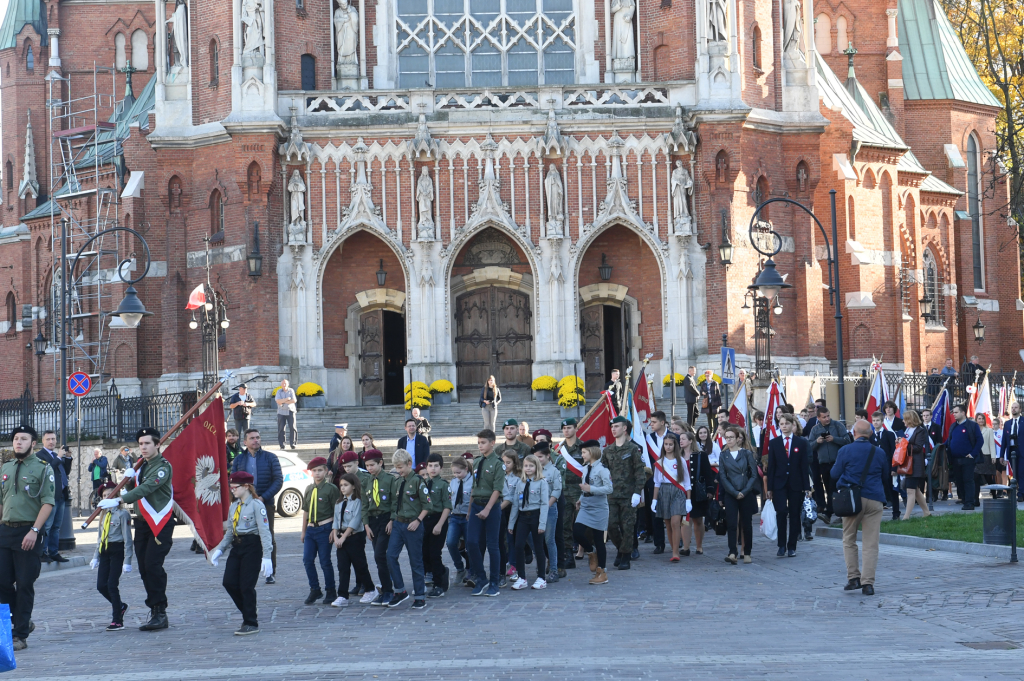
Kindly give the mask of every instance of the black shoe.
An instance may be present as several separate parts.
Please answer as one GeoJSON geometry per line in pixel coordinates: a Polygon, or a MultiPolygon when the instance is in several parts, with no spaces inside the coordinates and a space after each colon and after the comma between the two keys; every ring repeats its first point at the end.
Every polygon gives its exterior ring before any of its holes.
{"type": "Polygon", "coordinates": [[[402,592],[395,593],[390,601],[388,602],[387,607],[396,607],[410,598],[406,590],[402,592]]]}
{"type": "Polygon", "coordinates": [[[855,578],[848,581],[848,584],[844,588],[845,591],[850,591],[855,590],[861,588],[860,578],[855,578]]]}
{"type": "Polygon", "coordinates": [[[779,547],[777,551],[777,557],[782,558],[780,557],[785,557],[786,553],[786,552],[785,548],[781,547],[779,547]]]}
{"type": "Polygon", "coordinates": [[[652,543],[653,541],[653,537],[649,535],[644,537],[644,543],[652,543]]]}
{"type": "Polygon", "coordinates": [[[434,587],[427,595],[428,598],[436,598],[443,597],[445,593],[445,590],[438,586],[434,586],[434,587]]]}
{"type": "Polygon", "coordinates": [[[242,625],[239,629],[234,632],[234,635],[243,636],[255,634],[259,634],[260,630],[258,626],[250,625],[242,625]]]}
{"type": "Polygon", "coordinates": [[[867,584],[862,586],[862,594],[869,596],[874,595],[873,585],[867,584]]]}
{"type": "Polygon", "coordinates": [[[269,585],[276,584],[276,582],[275,578],[272,574],[271,576],[267,577],[265,581],[265,584],[269,585]]]}
{"type": "Polygon", "coordinates": [[[625,556],[620,562],[618,566],[617,566],[619,570],[628,570],[631,568],[630,561],[630,556],[625,556]]]}
{"type": "Polygon", "coordinates": [[[125,630],[123,622],[112,622],[104,629],[107,631],[121,631],[125,630]]]}
{"type": "MultiPolygon", "coordinates": [[[[123,623],[125,613],[126,613],[129,607],[128,604],[122,602],[121,609],[121,620],[123,623]]],[[[34,629],[34,625],[30,628],[30,632],[34,629]]]]}
{"type": "Polygon", "coordinates": [[[576,569],[576,564],[574,554],[570,554],[564,564],[564,569],[576,569]]]}
{"type": "Polygon", "coordinates": [[[613,563],[614,567],[618,567],[622,561],[622,555],[621,553],[617,553],[613,563]]]}
{"type": "Polygon", "coordinates": [[[160,605],[151,610],[151,618],[147,624],[141,626],[139,631],[153,631],[168,628],[169,624],[166,614],[166,609],[160,605]]]}
{"type": "Polygon", "coordinates": [[[415,600],[410,609],[424,609],[426,606],[426,601],[421,598],[415,600]]]}
{"type": "Polygon", "coordinates": [[[659,555],[664,553],[665,551],[665,547],[663,546],[659,546],[654,549],[652,553],[655,555],[659,555]]]}
{"type": "Polygon", "coordinates": [[[970,504],[964,504],[961,508],[960,510],[967,511],[973,511],[975,507],[974,505],[970,504]]]}
{"type": "Polygon", "coordinates": [[[50,555],[45,553],[41,555],[41,561],[44,563],[48,564],[52,562],[54,562],[53,561],[50,555]]]}
{"type": "Polygon", "coordinates": [[[634,560],[639,559],[640,555],[638,549],[634,548],[631,553],[629,557],[630,559],[634,560]]]}
{"type": "Polygon", "coordinates": [[[310,590],[311,591],[303,603],[308,606],[312,605],[318,600],[323,597],[323,592],[319,588],[315,588],[310,590]]]}
{"type": "Polygon", "coordinates": [[[690,556],[691,552],[689,549],[681,549],[680,551],[680,555],[684,557],[686,557],[690,556]]]}
{"type": "Polygon", "coordinates": [[[813,535],[810,533],[806,533],[804,537],[805,540],[808,541],[812,541],[813,539],[813,535]]]}
{"type": "Polygon", "coordinates": [[[325,605],[332,605],[333,601],[337,599],[336,589],[327,588],[325,597],[322,603],[325,605]]]}
{"type": "Polygon", "coordinates": [[[71,561],[58,553],[50,556],[53,561],[59,563],[67,563],[71,561]]]}
{"type": "Polygon", "coordinates": [[[790,557],[795,557],[796,555],[796,551],[794,550],[789,550],[787,554],[789,558],[790,557]]]}

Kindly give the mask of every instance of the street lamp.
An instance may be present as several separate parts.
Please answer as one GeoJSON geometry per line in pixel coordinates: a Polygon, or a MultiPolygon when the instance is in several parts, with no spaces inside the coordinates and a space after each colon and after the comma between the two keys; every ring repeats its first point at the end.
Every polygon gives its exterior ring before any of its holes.
{"type": "Polygon", "coordinates": [[[607,263],[606,254],[602,253],[601,258],[601,263],[598,268],[601,281],[606,281],[610,280],[613,267],[607,263]]]}
{"type": "Polygon", "coordinates": [[[248,275],[252,277],[260,277],[262,273],[262,254],[260,253],[259,236],[259,221],[255,221],[254,228],[254,245],[253,249],[247,256],[247,261],[248,275]]]}
{"type": "Polygon", "coordinates": [[[33,341],[35,348],[35,356],[41,356],[45,355],[47,340],[40,331],[37,336],[33,341]]]}
{"type": "MultiPolygon", "coordinates": [[[[211,261],[209,249],[210,239],[205,237],[206,247],[206,268],[207,280],[204,287],[205,303],[198,308],[200,316],[196,319],[196,311],[193,310],[189,326],[193,331],[201,327],[202,347],[202,368],[203,374],[202,387],[204,391],[209,390],[217,380],[219,375],[219,338],[220,330],[228,328],[227,316],[223,304],[211,282],[211,261]]],[[[256,242],[258,250],[258,237],[256,242]]]]}
{"type": "Polygon", "coordinates": [[[381,258],[379,261],[379,268],[376,274],[377,283],[379,288],[385,288],[387,272],[383,268],[383,261],[381,258]]]}
{"type": "Polygon", "coordinates": [[[978,319],[972,327],[974,334],[976,342],[980,343],[984,342],[985,338],[985,331],[986,327],[981,320],[980,313],[978,319]]]}
{"type": "Polygon", "coordinates": [[[921,312],[921,316],[927,321],[931,321],[933,318],[933,301],[926,291],[924,298],[919,300],[919,304],[921,312]]]}

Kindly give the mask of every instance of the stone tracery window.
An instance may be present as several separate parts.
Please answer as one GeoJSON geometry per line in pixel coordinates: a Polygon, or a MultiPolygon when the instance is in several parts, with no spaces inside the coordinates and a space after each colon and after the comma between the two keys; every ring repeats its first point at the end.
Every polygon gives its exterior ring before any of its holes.
{"type": "Polygon", "coordinates": [[[575,78],[576,20],[573,0],[397,0],[396,30],[399,88],[443,88],[521,86],[544,84],[572,84],[575,78]]]}
{"type": "Polygon", "coordinates": [[[932,300],[932,318],[925,323],[929,327],[945,327],[945,301],[943,295],[943,279],[935,258],[930,249],[925,249],[922,258],[922,272],[925,296],[932,300]]]}

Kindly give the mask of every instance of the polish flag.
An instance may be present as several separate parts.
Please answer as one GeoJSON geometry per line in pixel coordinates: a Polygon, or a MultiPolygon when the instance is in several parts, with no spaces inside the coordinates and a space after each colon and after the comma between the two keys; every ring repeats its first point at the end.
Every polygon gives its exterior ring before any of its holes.
{"type": "Polygon", "coordinates": [[[968,407],[968,417],[973,419],[979,414],[984,414],[988,427],[992,427],[992,408],[989,378],[987,372],[980,385],[977,385],[971,397],[968,407]]]}
{"type": "Polygon", "coordinates": [[[746,429],[748,412],[748,401],[745,386],[741,385],[737,389],[735,396],[728,412],[729,422],[742,428],[746,429]]]}
{"type": "Polygon", "coordinates": [[[762,440],[761,455],[767,455],[768,445],[769,441],[779,435],[781,431],[776,416],[777,408],[785,403],[785,398],[778,383],[773,379],[768,390],[768,400],[765,413],[765,419],[762,434],[762,440]]]}
{"type": "Polygon", "coordinates": [[[581,478],[584,476],[584,466],[573,457],[569,453],[563,442],[559,448],[559,452],[563,458],[569,471],[581,478]]]}
{"type": "Polygon", "coordinates": [[[889,400],[889,394],[883,371],[880,364],[873,365],[876,369],[865,408],[869,416],[876,411],[882,411],[883,404],[889,400]]]}
{"type": "Polygon", "coordinates": [[[200,284],[190,293],[186,309],[187,310],[195,310],[205,305],[206,300],[204,284],[200,284]]]}

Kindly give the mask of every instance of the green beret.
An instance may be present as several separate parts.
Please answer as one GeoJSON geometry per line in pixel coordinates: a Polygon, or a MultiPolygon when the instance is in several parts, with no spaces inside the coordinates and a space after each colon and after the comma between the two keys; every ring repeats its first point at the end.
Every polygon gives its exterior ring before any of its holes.
{"type": "Polygon", "coordinates": [[[578,421],[574,418],[567,418],[561,421],[561,427],[568,426],[576,426],[578,421]]]}
{"type": "Polygon", "coordinates": [[[512,418],[505,420],[503,424],[503,427],[514,426],[518,427],[518,421],[515,419],[510,419],[512,418]]]}

